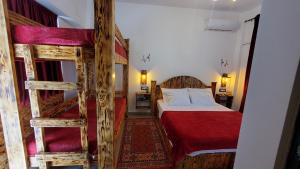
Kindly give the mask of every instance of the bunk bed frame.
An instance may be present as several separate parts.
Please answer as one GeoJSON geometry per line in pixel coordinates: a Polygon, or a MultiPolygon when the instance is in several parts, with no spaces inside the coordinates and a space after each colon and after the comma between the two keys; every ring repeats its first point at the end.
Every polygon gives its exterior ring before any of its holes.
{"type": "Polygon", "coordinates": [[[111,169],[116,168],[118,154],[124,127],[124,121],[118,135],[114,135],[114,127],[115,64],[123,64],[123,95],[127,96],[128,90],[128,62],[115,54],[114,50],[115,36],[117,36],[120,42],[126,50],[128,56],[129,41],[124,39],[115,24],[114,18],[115,0],[95,0],[95,48],[47,45],[37,45],[13,44],[11,34],[11,25],[20,25],[43,26],[38,23],[8,10],[6,0],[0,0],[0,98],[0,110],[9,168],[27,169],[33,166],[44,168],[51,166],[81,165],[85,168],[89,168],[90,162],[87,152],[88,145],[87,138],[87,120],[86,99],[88,95],[92,93],[88,80],[93,77],[91,72],[94,72],[95,78],[95,92],[97,107],[97,162],[98,168],[105,169],[111,169]],[[30,94],[32,118],[31,125],[34,129],[36,140],[38,154],[34,157],[28,158],[25,142],[26,133],[24,130],[24,122],[22,111],[19,105],[20,100],[15,65],[15,58],[19,57],[24,58],[28,80],[26,86],[30,94]],[[45,152],[45,145],[43,141],[44,127],[80,127],[81,137],[81,143],[83,150],[81,153],[51,153],[45,152]],[[51,108],[52,115],[63,111],[77,102],[80,108],[80,119],[65,120],[54,118],[42,118],[43,107],[40,102],[38,95],[38,90],[69,90],[76,89],[78,93],[78,102],[75,98],[64,102],[58,99],[61,103],[51,108]],[[36,81],[36,72],[34,58],[60,61],[65,60],[75,61],[78,83],[36,81]],[[88,69],[94,64],[95,70],[88,69]]]}

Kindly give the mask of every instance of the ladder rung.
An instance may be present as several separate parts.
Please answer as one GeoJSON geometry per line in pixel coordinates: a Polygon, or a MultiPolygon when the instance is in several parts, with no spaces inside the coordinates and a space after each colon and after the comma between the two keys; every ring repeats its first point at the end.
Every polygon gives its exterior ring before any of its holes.
{"type": "Polygon", "coordinates": [[[36,118],[31,120],[30,121],[31,127],[82,127],[86,126],[87,123],[85,119],[66,119],[48,118],[36,118]]]}
{"type": "MultiPolygon", "coordinates": [[[[35,57],[35,58],[40,59],[51,60],[55,60],[59,61],[66,60],[74,61],[76,59],[77,51],[76,49],[79,47],[65,46],[45,45],[31,45],[33,48],[33,53],[35,57]]],[[[15,50],[15,56],[18,58],[24,58],[23,47],[27,45],[25,44],[14,44],[15,50]]],[[[91,50],[93,49],[88,49],[91,50]]]]}
{"type": "Polygon", "coordinates": [[[25,83],[25,87],[26,89],[37,90],[75,90],[77,89],[77,85],[75,83],[67,82],[61,82],[43,81],[26,81],[25,83]]]}
{"type": "Polygon", "coordinates": [[[80,161],[84,162],[84,161],[88,160],[88,153],[86,152],[79,153],[71,152],[57,152],[53,153],[47,152],[43,152],[45,153],[40,153],[36,155],[35,154],[36,160],[41,161],[49,162],[52,161],[56,161],[60,160],[65,161],[80,161]]]}

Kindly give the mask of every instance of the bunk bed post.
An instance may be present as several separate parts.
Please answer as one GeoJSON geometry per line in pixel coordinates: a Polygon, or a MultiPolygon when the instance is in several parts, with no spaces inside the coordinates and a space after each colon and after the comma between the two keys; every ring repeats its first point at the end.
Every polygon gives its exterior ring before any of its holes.
{"type": "Polygon", "coordinates": [[[216,88],[217,82],[211,82],[211,86],[213,95],[214,98],[216,93],[216,88]]]}
{"type": "MultiPolygon", "coordinates": [[[[85,120],[87,125],[83,125],[80,129],[82,152],[88,152],[88,125],[87,121],[88,117],[87,112],[87,91],[88,83],[87,78],[86,61],[85,56],[83,50],[85,50],[81,47],[75,48],[76,52],[76,57],[75,61],[77,78],[78,93],[78,101],[80,118],[85,120]]],[[[83,165],[83,169],[89,169],[90,165],[88,161],[84,161],[86,162],[83,165]]]]}
{"type": "Polygon", "coordinates": [[[157,82],[155,81],[151,81],[151,111],[154,116],[154,117],[158,117],[157,111],[156,108],[156,90],[157,82]]]}
{"type": "Polygon", "coordinates": [[[115,0],[94,0],[95,16],[95,59],[96,89],[97,115],[97,133],[98,155],[98,168],[103,169],[111,169],[115,168],[114,163],[114,147],[113,143],[114,131],[114,96],[115,66],[115,54],[114,56],[115,48],[114,44],[115,42],[115,24],[114,20],[115,0]]]}
{"type": "Polygon", "coordinates": [[[126,108],[126,116],[128,112],[128,92],[129,88],[128,90],[129,86],[129,39],[125,39],[127,49],[126,52],[128,57],[127,62],[127,64],[123,64],[123,92],[125,93],[123,93],[126,98],[126,103],[127,101],[126,108]]]}
{"type": "Polygon", "coordinates": [[[9,167],[15,169],[25,169],[29,168],[26,147],[24,146],[23,133],[20,114],[20,108],[18,107],[19,97],[18,84],[17,84],[14,55],[11,37],[8,13],[7,4],[7,0],[0,0],[0,85],[0,110],[5,140],[7,154],[9,162],[9,167]]]}

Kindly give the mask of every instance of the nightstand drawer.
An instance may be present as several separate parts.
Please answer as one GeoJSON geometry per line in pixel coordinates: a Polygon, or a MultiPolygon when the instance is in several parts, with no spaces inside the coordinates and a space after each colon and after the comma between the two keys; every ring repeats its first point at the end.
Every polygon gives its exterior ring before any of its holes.
{"type": "Polygon", "coordinates": [[[233,97],[232,95],[216,94],[216,97],[215,98],[216,102],[226,107],[230,108],[232,107],[233,97]]]}
{"type": "Polygon", "coordinates": [[[150,111],[151,107],[151,94],[149,93],[137,92],[136,95],[136,109],[149,109],[150,111]]]}

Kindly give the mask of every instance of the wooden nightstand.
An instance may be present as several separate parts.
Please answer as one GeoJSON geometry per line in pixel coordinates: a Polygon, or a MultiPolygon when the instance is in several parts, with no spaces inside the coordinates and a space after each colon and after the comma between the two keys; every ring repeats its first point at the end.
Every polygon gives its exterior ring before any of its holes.
{"type": "Polygon", "coordinates": [[[137,92],[136,95],[136,109],[150,110],[151,108],[151,93],[139,92],[137,92]]]}
{"type": "Polygon", "coordinates": [[[216,99],[216,102],[226,107],[230,108],[232,107],[233,97],[232,95],[222,94],[216,94],[215,101],[216,99]]]}

